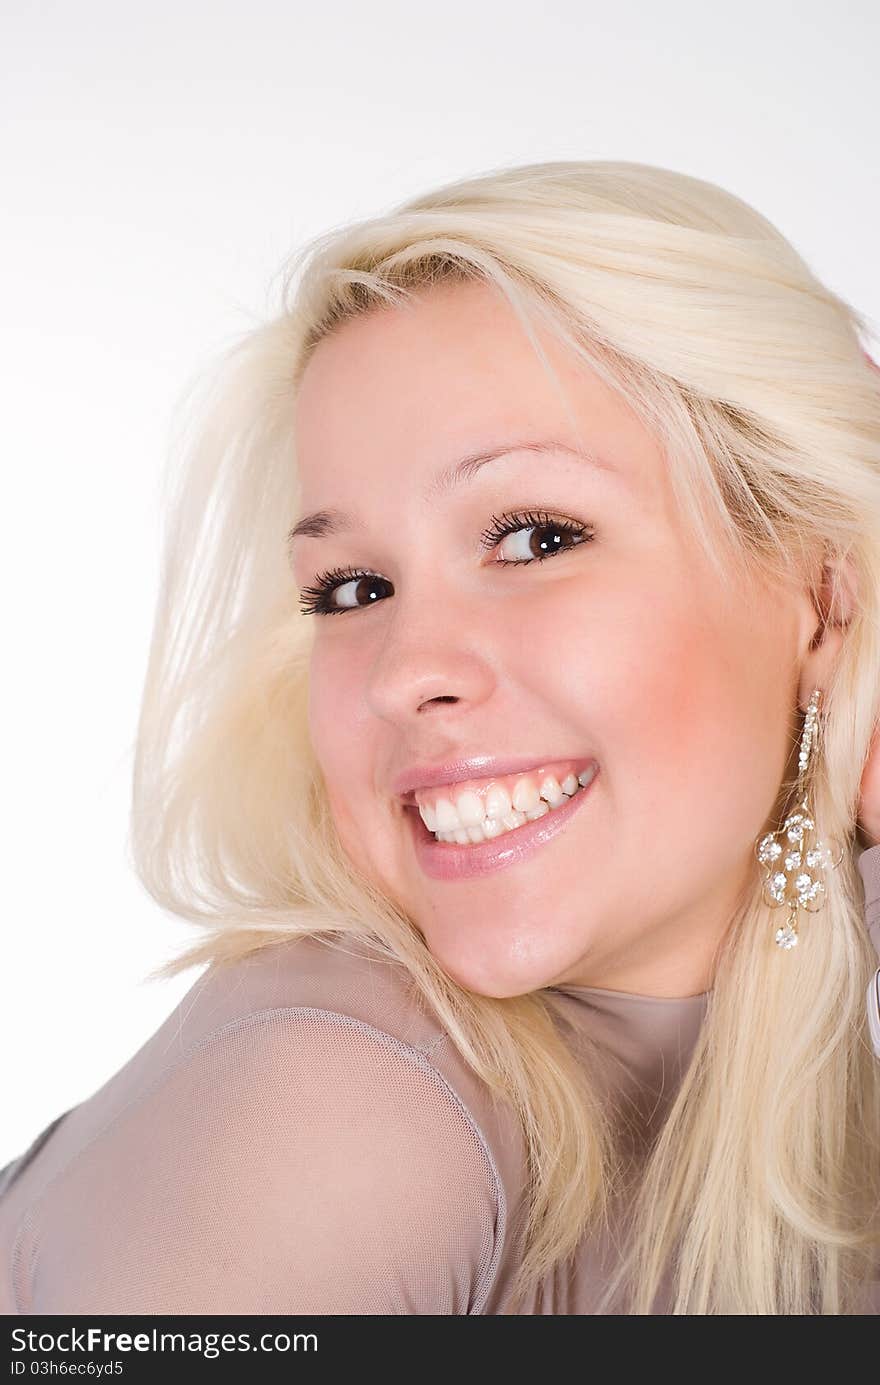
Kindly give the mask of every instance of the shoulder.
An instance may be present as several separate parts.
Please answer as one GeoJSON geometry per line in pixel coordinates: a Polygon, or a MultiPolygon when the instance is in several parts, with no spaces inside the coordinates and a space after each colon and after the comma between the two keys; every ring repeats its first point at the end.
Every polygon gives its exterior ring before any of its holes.
{"type": "Polygon", "coordinates": [[[47,1224],[67,1225],[67,1246],[88,1246],[84,1218],[92,1228],[85,1261],[64,1270],[64,1256],[31,1268],[46,1297],[32,1312],[479,1313],[494,1279],[503,1238],[505,1191],[480,1115],[480,1098],[449,1049],[441,1024],[418,1001],[405,969],[344,942],[342,951],[310,939],[263,949],[241,962],[208,969],[152,1041],[170,1061],[144,1070],[152,1076],[44,1195],[38,1214],[47,1224]]]}
{"type": "Polygon", "coordinates": [[[272,1012],[320,1012],[378,1028],[427,1053],[445,1037],[439,1017],[427,1008],[403,963],[382,956],[362,940],[337,936],[330,938],[305,937],[265,946],[232,962],[211,965],[184,997],[164,1027],[174,1032],[178,1049],[220,1032],[226,1026],[250,1022],[261,1015],[263,1023],[272,1012]]]}

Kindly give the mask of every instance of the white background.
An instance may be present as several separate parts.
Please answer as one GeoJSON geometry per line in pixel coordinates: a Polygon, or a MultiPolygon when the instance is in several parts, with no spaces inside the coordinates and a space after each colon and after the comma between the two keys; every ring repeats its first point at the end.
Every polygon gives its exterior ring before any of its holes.
{"type": "Polygon", "coordinates": [[[517,4],[516,0],[299,4],[277,0],[71,0],[67,3],[0,2],[0,351],[3,524],[3,915],[0,972],[0,1167],[54,1117],[99,1087],[157,1027],[200,972],[148,985],[141,978],[194,933],[162,913],[137,882],[126,857],[131,751],[150,632],[158,559],[157,486],[173,404],[193,374],[225,343],[268,312],[270,280],[287,254],[316,232],[374,213],[438,183],[502,165],[554,159],[624,159],[656,164],[715,181],[749,201],[778,225],[825,281],[877,323],[880,318],[877,69],[880,52],[880,9],[875,0],[741,0],[734,6],[686,2],[517,4]]]}

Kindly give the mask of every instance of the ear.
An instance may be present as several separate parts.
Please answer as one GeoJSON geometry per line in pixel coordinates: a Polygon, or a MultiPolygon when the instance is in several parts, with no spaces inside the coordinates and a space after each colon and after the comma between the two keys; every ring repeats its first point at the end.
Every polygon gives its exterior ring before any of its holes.
{"type": "Polygon", "coordinates": [[[814,689],[819,688],[824,694],[829,686],[844,639],[845,631],[855,613],[859,588],[857,571],[851,558],[846,556],[831,558],[825,556],[810,595],[811,614],[805,632],[807,647],[802,655],[798,692],[799,707],[805,712],[814,689]]]}

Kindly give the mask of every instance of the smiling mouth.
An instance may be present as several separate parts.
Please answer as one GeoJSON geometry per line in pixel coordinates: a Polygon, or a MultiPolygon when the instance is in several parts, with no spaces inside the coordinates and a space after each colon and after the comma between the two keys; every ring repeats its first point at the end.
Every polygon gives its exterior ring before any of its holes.
{"type": "Polygon", "coordinates": [[[596,765],[596,772],[570,796],[565,795],[555,808],[539,807],[531,819],[521,812],[522,821],[482,840],[474,840],[463,827],[459,829],[465,839],[440,840],[428,827],[416,807],[403,807],[412,835],[412,842],[419,867],[427,877],[443,882],[460,883],[514,867],[532,857],[533,853],[543,849],[565,832],[567,827],[580,812],[586,811],[581,805],[589,802],[599,773],[596,765]]]}
{"type": "Polygon", "coordinates": [[[405,811],[413,816],[415,830],[424,842],[456,846],[475,846],[504,837],[515,836],[523,827],[560,811],[570,802],[584,793],[595,777],[598,767],[594,762],[577,777],[572,776],[566,786],[567,790],[552,794],[551,800],[540,798],[534,807],[519,811],[512,806],[499,817],[486,816],[478,823],[452,825],[445,830],[432,829],[430,824],[437,821],[436,814],[429,809],[407,804],[405,811]]]}

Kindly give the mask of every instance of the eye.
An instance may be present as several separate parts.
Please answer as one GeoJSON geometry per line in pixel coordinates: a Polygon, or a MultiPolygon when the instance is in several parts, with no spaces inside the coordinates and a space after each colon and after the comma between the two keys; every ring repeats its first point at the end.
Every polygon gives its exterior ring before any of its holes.
{"type": "MultiPolygon", "coordinates": [[[[496,560],[496,566],[517,566],[540,562],[593,539],[593,527],[572,520],[556,518],[542,511],[528,511],[493,516],[491,526],[480,535],[481,548],[488,550],[502,544],[508,536],[524,534],[512,547],[515,554],[496,560]]],[[[385,589],[393,590],[393,585],[380,575],[359,569],[335,568],[321,575],[312,586],[302,588],[300,605],[303,614],[331,615],[357,609],[362,604],[373,604],[382,599],[385,589]],[[338,593],[342,599],[341,603],[332,600],[338,593]]]]}
{"type": "Polygon", "coordinates": [[[523,535],[516,543],[508,546],[514,553],[499,560],[504,566],[542,561],[592,538],[594,533],[589,527],[570,520],[559,519],[545,513],[529,511],[493,517],[492,525],[481,535],[481,543],[487,549],[500,545],[510,535],[523,535]]]}
{"type": "Polygon", "coordinates": [[[334,614],[359,607],[358,597],[365,597],[365,605],[381,598],[381,587],[393,588],[390,583],[379,575],[349,568],[335,568],[321,575],[313,586],[301,589],[300,608],[304,614],[334,614]],[[339,592],[346,592],[349,588],[353,590],[347,594],[352,598],[350,605],[331,604],[330,597],[339,592]]]}

